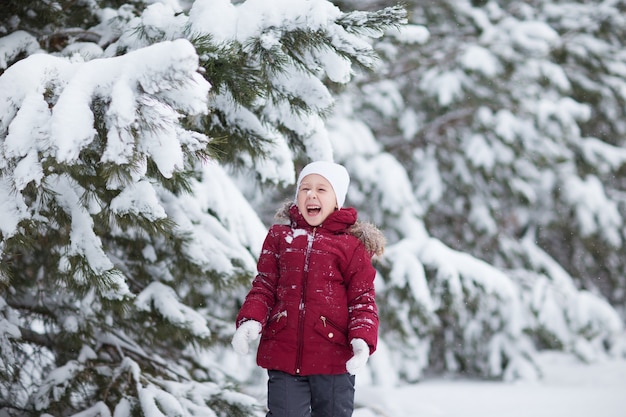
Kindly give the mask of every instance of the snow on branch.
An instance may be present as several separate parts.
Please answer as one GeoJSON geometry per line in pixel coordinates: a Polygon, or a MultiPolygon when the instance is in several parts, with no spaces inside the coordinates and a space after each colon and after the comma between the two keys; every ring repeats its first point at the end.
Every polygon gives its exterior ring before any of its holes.
{"type": "Polygon", "coordinates": [[[183,130],[178,126],[182,111],[188,114],[203,114],[207,112],[207,96],[211,85],[197,73],[198,59],[193,46],[184,39],[159,43],[118,57],[72,64],[68,60],[47,55],[34,55],[19,62],[8,69],[0,80],[0,86],[8,98],[0,106],[0,112],[3,116],[0,125],[0,137],[6,137],[6,156],[23,156],[28,146],[51,152],[60,163],[72,163],[76,161],[80,152],[92,143],[97,135],[93,103],[99,99],[108,104],[104,122],[110,129],[103,161],[128,162],[134,153],[141,152],[155,159],[164,176],[169,177],[173,171],[182,168],[182,152],[175,136],[183,130]],[[135,144],[138,124],[148,127],[147,131],[160,136],[155,145],[153,136],[147,135],[135,144]]]}
{"type": "Polygon", "coordinates": [[[99,401],[92,406],[86,409],[81,412],[75,414],[71,417],[112,417],[109,409],[105,403],[101,401],[99,401]]]}
{"type": "Polygon", "coordinates": [[[578,291],[570,274],[534,242],[534,237],[531,233],[522,240],[522,247],[535,270],[544,271],[540,273],[515,271],[516,280],[521,283],[522,295],[526,307],[532,314],[528,315],[534,321],[527,325],[548,334],[551,340],[549,342],[586,360],[590,361],[601,355],[607,345],[615,343],[624,330],[624,325],[617,312],[607,302],[597,295],[585,290],[578,291]]]}
{"type": "Polygon", "coordinates": [[[610,199],[606,194],[604,186],[598,177],[594,175],[589,175],[583,179],[577,177],[571,176],[564,181],[563,188],[564,200],[570,204],[575,213],[581,236],[586,237],[594,234],[598,234],[611,245],[615,247],[621,247],[622,243],[622,235],[620,231],[623,227],[624,221],[618,208],[618,204],[610,199]]]}
{"type": "Polygon", "coordinates": [[[205,317],[193,309],[179,302],[175,292],[172,288],[164,284],[157,282],[151,282],[137,297],[134,304],[141,310],[149,311],[155,309],[160,315],[173,324],[185,326],[196,336],[205,338],[210,336],[210,330],[208,329],[205,317]]]}
{"type": "Polygon", "coordinates": [[[152,385],[151,385],[144,388],[139,391],[139,399],[144,415],[152,417],[165,417],[170,416],[181,417],[186,415],[177,398],[171,394],[152,385]]]}
{"type": "Polygon", "coordinates": [[[56,368],[49,372],[38,390],[34,395],[35,407],[38,410],[43,410],[47,408],[51,402],[56,402],[60,400],[64,397],[70,395],[71,384],[73,379],[86,369],[84,365],[75,360],[70,360],[62,366],[56,368]]]}
{"type": "Polygon", "coordinates": [[[4,240],[15,234],[21,222],[31,220],[38,222],[58,205],[71,224],[68,249],[62,257],[60,272],[71,273],[69,258],[73,256],[83,259],[86,263],[73,271],[74,280],[80,285],[85,285],[85,275],[91,271],[103,278],[104,289],[109,297],[118,298],[129,292],[123,278],[104,251],[93,217],[105,213],[109,202],[113,212],[121,217],[127,214],[153,221],[166,218],[165,211],[150,183],[145,180],[151,162],[164,178],[170,178],[176,173],[189,168],[185,163],[207,147],[208,137],[198,132],[187,131],[181,122],[182,117],[207,114],[209,84],[198,72],[198,57],[190,41],[181,39],[160,43],[113,58],[97,59],[84,63],[45,54],[32,55],[11,66],[0,78],[0,89],[6,99],[0,102],[0,215],[0,229],[4,240]],[[111,201],[115,194],[108,193],[106,189],[122,191],[111,201]],[[34,190],[36,197],[29,197],[34,190]]]}
{"type": "MultiPolygon", "coordinates": [[[[496,268],[470,255],[453,250],[433,237],[425,240],[405,239],[387,248],[383,263],[389,268],[387,288],[379,294],[385,299],[394,300],[394,292],[412,293],[408,298],[415,304],[410,311],[400,312],[394,320],[403,324],[403,333],[407,340],[412,340],[414,335],[431,346],[424,354],[429,354],[431,364],[452,371],[478,372],[493,376],[526,375],[533,373],[532,348],[523,333],[522,307],[520,293],[512,279],[496,268]],[[401,317],[410,313],[408,318],[401,317]]],[[[422,358],[424,364],[430,362],[422,358]]]]}
{"type": "Polygon", "coordinates": [[[96,273],[100,274],[111,269],[113,265],[102,249],[101,241],[95,234],[93,230],[93,220],[90,215],[80,202],[80,192],[76,190],[77,186],[67,175],[60,175],[51,177],[49,183],[55,193],[58,204],[69,216],[72,222],[70,235],[71,247],[70,255],[78,255],[86,257],[89,264],[96,273]]]}
{"type": "Polygon", "coordinates": [[[26,31],[19,30],[0,38],[0,70],[6,69],[15,58],[24,53],[29,55],[34,53],[40,49],[37,39],[26,31]]]}

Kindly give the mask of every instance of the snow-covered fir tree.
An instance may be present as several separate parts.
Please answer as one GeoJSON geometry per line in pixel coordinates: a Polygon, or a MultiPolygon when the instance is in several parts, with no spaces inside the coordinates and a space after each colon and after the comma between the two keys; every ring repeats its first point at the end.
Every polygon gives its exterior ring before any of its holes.
{"type": "Polygon", "coordinates": [[[240,393],[215,352],[230,339],[240,292],[255,273],[255,262],[266,228],[230,178],[235,169],[252,173],[261,183],[288,184],[294,180],[294,159],[332,157],[322,118],[334,102],[328,86],[350,81],[354,66],[371,67],[376,59],[368,38],[403,22],[405,11],[396,6],[372,13],[343,13],[327,0],[249,1],[238,5],[212,0],[180,3],[174,0],[125,3],[113,1],[75,2],[3,2],[0,26],[0,291],[0,413],[5,416],[37,415],[124,416],[242,416],[262,413],[256,399],[240,393]]]}

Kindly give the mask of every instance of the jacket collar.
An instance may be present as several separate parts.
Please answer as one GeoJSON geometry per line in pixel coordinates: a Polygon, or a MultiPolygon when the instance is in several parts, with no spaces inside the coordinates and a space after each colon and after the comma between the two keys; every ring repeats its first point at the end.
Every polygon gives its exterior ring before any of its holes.
{"type": "MultiPolygon", "coordinates": [[[[339,209],[330,214],[323,223],[316,227],[320,229],[333,233],[348,232],[351,226],[355,224],[357,220],[357,211],[353,208],[349,207],[339,209]]],[[[294,203],[289,209],[289,214],[292,227],[295,227],[303,229],[314,229],[307,222],[294,203]]]]}

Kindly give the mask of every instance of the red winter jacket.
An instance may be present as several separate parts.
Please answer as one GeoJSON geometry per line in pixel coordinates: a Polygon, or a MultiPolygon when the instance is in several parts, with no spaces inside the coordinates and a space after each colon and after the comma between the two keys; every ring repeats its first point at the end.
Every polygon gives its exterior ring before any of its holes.
{"type": "Polygon", "coordinates": [[[377,347],[378,318],[374,287],[375,270],[371,260],[372,256],[363,240],[374,237],[382,239],[382,235],[375,227],[358,237],[350,232],[357,219],[357,211],[351,207],[334,211],[321,225],[314,227],[307,224],[295,205],[288,208],[291,225],[273,225],[268,232],[257,265],[258,273],[237,317],[237,326],[250,319],[260,322],[263,328],[256,361],[261,368],[282,371],[293,375],[336,374],[346,373],[346,363],[353,355],[350,340],[361,337],[369,346],[372,354],[377,347]]]}

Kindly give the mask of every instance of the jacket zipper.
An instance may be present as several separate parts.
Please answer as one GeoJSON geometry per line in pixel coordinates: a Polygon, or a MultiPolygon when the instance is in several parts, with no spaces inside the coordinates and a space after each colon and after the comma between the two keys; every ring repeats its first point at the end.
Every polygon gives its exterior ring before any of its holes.
{"type": "Polygon", "coordinates": [[[343,331],[339,326],[325,316],[321,315],[320,318],[320,319],[323,323],[323,325],[326,329],[327,325],[327,324],[332,327],[336,329],[336,330],[343,331]]]}
{"type": "Polygon", "coordinates": [[[307,250],[305,256],[304,272],[302,277],[301,296],[299,307],[298,332],[297,342],[298,341],[295,373],[300,374],[301,370],[302,354],[304,345],[303,341],[304,335],[304,327],[305,305],[306,292],[308,279],[309,265],[310,255],[317,227],[315,227],[310,235],[308,235],[307,250]]]}
{"type": "Polygon", "coordinates": [[[285,310],[283,310],[273,316],[269,321],[271,322],[272,321],[279,322],[282,317],[286,317],[287,315],[287,311],[285,310]]]}

